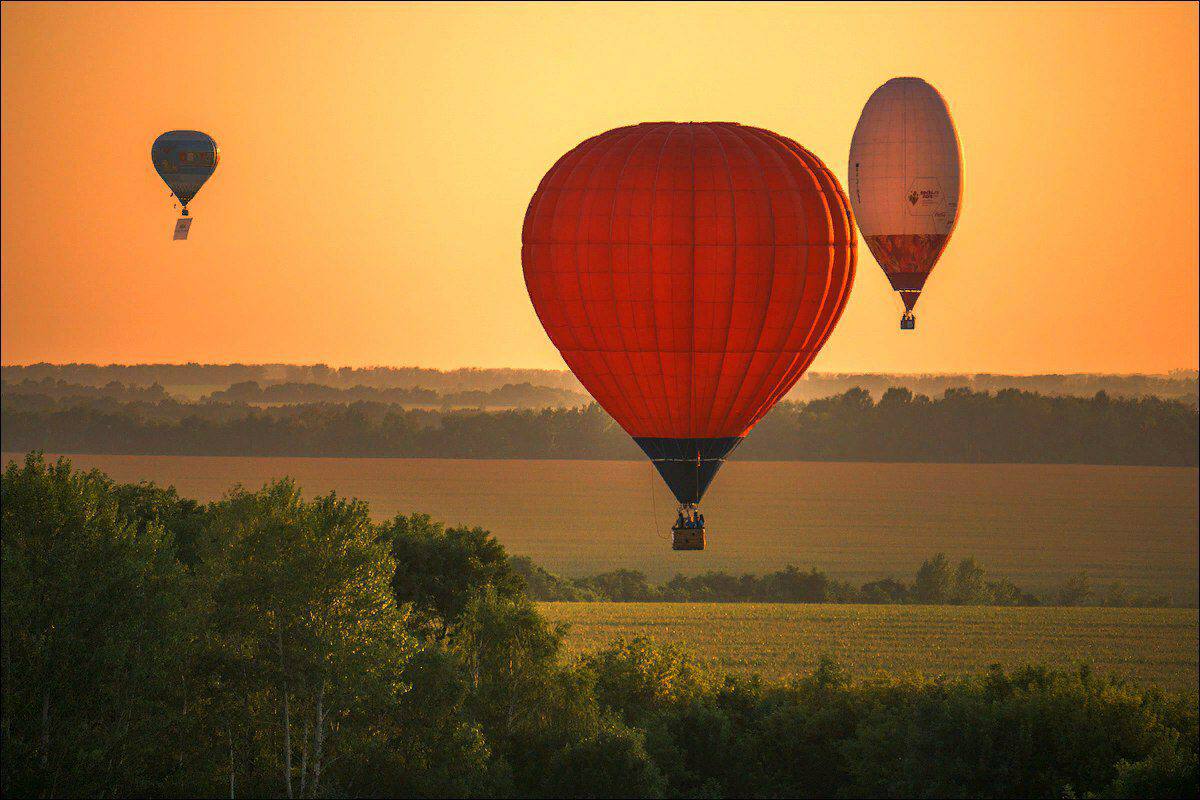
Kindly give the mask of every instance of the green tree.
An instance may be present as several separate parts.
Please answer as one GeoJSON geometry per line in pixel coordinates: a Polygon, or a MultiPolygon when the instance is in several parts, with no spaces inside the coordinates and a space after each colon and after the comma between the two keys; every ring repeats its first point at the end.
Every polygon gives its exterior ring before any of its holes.
{"type": "Polygon", "coordinates": [[[952,597],[954,586],[954,576],[947,558],[943,553],[938,553],[931,559],[924,561],[917,572],[913,588],[913,596],[918,603],[937,604],[949,602],[952,597]]]}
{"type": "Polygon", "coordinates": [[[553,574],[534,562],[528,556],[509,556],[508,560],[511,567],[525,582],[525,593],[532,599],[540,601],[574,601],[599,599],[594,592],[583,590],[557,575],[553,574]]]}
{"type": "Polygon", "coordinates": [[[512,771],[505,759],[495,751],[482,724],[476,717],[469,676],[461,658],[436,641],[423,646],[405,665],[402,678],[408,688],[391,711],[397,727],[386,739],[377,737],[365,743],[375,754],[367,753],[364,761],[371,766],[360,780],[348,788],[356,796],[446,797],[511,796],[514,792],[512,771]]]}
{"type": "MultiPolygon", "coordinates": [[[[1069,673],[1031,667],[1009,674],[997,667],[984,676],[916,683],[899,683],[887,689],[851,688],[865,700],[862,717],[845,746],[849,774],[841,792],[848,796],[895,797],[1060,797],[1093,795],[1117,784],[1124,770],[1129,785],[1147,792],[1125,796],[1159,796],[1188,784],[1188,764],[1195,755],[1195,698],[1186,701],[1192,708],[1185,713],[1156,692],[1142,692],[1116,682],[1100,679],[1084,669],[1069,673]]],[[[1167,796],[1192,796],[1197,791],[1193,776],[1189,791],[1167,796]]]]}
{"type": "Polygon", "coordinates": [[[406,631],[404,611],[393,600],[390,583],[393,570],[386,543],[381,542],[364,503],[327,495],[305,503],[293,482],[284,480],[255,492],[237,491],[213,506],[202,575],[211,589],[210,624],[214,634],[215,684],[211,687],[230,751],[230,784],[244,793],[312,797],[343,790],[359,776],[369,773],[370,765],[357,760],[375,737],[387,738],[395,728],[393,710],[406,689],[400,672],[417,645],[406,631]]]}
{"type": "Polygon", "coordinates": [[[197,548],[203,545],[199,542],[207,523],[205,507],[194,500],[180,497],[174,487],[162,488],[152,483],[143,482],[138,484],[113,484],[110,490],[118,504],[120,514],[128,520],[137,524],[142,531],[148,524],[159,524],[170,534],[177,556],[185,565],[195,566],[197,548]]]}
{"type": "Polygon", "coordinates": [[[963,604],[983,604],[990,601],[984,570],[972,556],[962,560],[956,570],[951,598],[954,603],[963,604]]]}
{"type": "Polygon", "coordinates": [[[1134,762],[1123,760],[1116,764],[1116,778],[1098,796],[1106,798],[1140,798],[1147,800],[1196,797],[1200,783],[1197,752],[1188,752],[1179,747],[1161,746],[1144,758],[1134,762]]]}
{"type": "Polygon", "coordinates": [[[550,627],[538,613],[536,607],[524,595],[504,596],[493,587],[485,587],[470,598],[454,631],[452,647],[460,655],[467,670],[476,701],[490,731],[496,739],[507,744],[516,731],[524,727],[525,717],[539,713],[536,702],[539,693],[554,670],[565,632],[563,627],[550,627]]]}
{"type": "Polygon", "coordinates": [[[863,584],[860,595],[863,603],[900,603],[905,602],[909,594],[908,588],[904,583],[888,577],[884,579],[863,584]]]}
{"type": "Polygon", "coordinates": [[[636,726],[675,706],[693,701],[711,688],[710,678],[696,660],[675,646],[659,644],[647,637],[639,636],[632,639],[617,638],[608,648],[581,658],[580,667],[587,675],[603,708],[623,713],[627,722],[636,726]]]}
{"type": "Polygon", "coordinates": [[[3,751],[3,795],[19,796],[160,794],[177,785],[189,728],[179,722],[186,704],[185,680],[190,646],[198,633],[197,621],[188,602],[192,587],[183,568],[175,558],[169,534],[159,522],[133,523],[122,512],[110,480],[99,472],[78,472],[64,458],[48,465],[40,454],[29,454],[21,467],[11,461],[2,476],[2,533],[3,751]]]}
{"type": "Polygon", "coordinates": [[[1088,577],[1085,573],[1079,573],[1069,578],[1065,584],[1061,587],[1058,593],[1059,604],[1065,606],[1074,606],[1081,605],[1093,595],[1088,577]]]}
{"type": "Polygon", "coordinates": [[[490,587],[500,596],[512,598],[523,594],[524,580],[513,570],[502,547],[490,533],[481,528],[447,528],[424,513],[410,516],[399,515],[384,527],[381,536],[390,546],[395,565],[391,583],[396,601],[411,604],[415,619],[442,638],[457,622],[464,609],[478,593],[490,587]]]}
{"type": "Polygon", "coordinates": [[[636,570],[620,569],[575,580],[575,586],[594,595],[620,602],[645,601],[653,599],[652,592],[644,573],[636,570]]]}
{"type": "Polygon", "coordinates": [[[1127,589],[1123,583],[1117,581],[1110,584],[1104,595],[1103,604],[1110,607],[1124,607],[1130,605],[1132,600],[1127,589]]]}
{"type": "Polygon", "coordinates": [[[607,721],[589,736],[569,743],[552,756],[548,771],[550,778],[542,788],[549,797],[592,798],[634,797],[641,798],[664,797],[667,782],[645,747],[642,733],[613,721],[607,721]]]}

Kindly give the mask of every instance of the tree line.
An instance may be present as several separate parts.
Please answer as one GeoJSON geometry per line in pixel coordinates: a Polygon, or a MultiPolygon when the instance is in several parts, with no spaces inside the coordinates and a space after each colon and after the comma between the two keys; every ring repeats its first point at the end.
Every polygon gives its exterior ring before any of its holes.
{"type": "MultiPolygon", "coordinates": [[[[44,450],[49,452],[207,455],[564,459],[641,459],[641,452],[599,406],[487,412],[426,410],[373,401],[289,404],[264,408],[244,403],[185,403],[173,400],[123,402],[113,398],[58,398],[37,394],[9,394],[3,403],[1,438],[4,451],[44,450]]],[[[754,429],[735,455],[738,459],[998,463],[1057,463],[1197,466],[1200,447],[1196,405],[1153,397],[1122,400],[1101,392],[1089,398],[1043,395],[1013,390],[992,393],[953,388],[935,399],[893,386],[876,402],[860,388],[818,401],[780,403],[754,429]]]]}
{"type": "Polygon", "coordinates": [[[115,381],[128,385],[147,386],[157,383],[166,386],[212,386],[226,388],[236,383],[252,381],[262,384],[287,383],[312,383],[339,388],[366,386],[377,388],[424,388],[442,393],[496,389],[506,384],[530,383],[542,387],[581,391],[580,384],[568,370],[504,368],[464,368],[448,370],[414,367],[333,367],[323,364],[302,365],[279,363],[257,364],[111,364],[73,363],[61,364],[37,363],[29,365],[6,365],[0,368],[0,377],[9,382],[52,380],[99,386],[115,381]]]}
{"type": "Polygon", "coordinates": [[[58,379],[48,377],[38,380],[27,378],[19,382],[10,382],[6,380],[0,382],[0,392],[6,402],[17,397],[45,398],[60,401],[74,401],[104,399],[123,401],[158,402],[172,398],[163,386],[157,383],[147,386],[127,385],[118,381],[111,381],[102,385],[96,385],[73,383],[58,379]]]}
{"type": "Polygon", "coordinates": [[[888,577],[859,584],[836,580],[814,566],[806,572],[789,563],[784,569],[761,575],[750,574],[734,575],[717,570],[693,576],[678,574],[661,584],[651,584],[642,571],[625,569],[569,579],[550,572],[525,556],[511,556],[512,568],[523,578],[530,598],[541,601],[596,602],[741,602],[1044,606],[1164,607],[1171,604],[1170,595],[1134,592],[1118,581],[1096,591],[1085,572],[1071,577],[1059,589],[1040,595],[1023,590],[1006,578],[991,578],[973,557],[963,558],[956,566],[941,552],[921,564],[911,583],[888,577]]]}
{"type": "Polygon", "coordinates": [[[564,389],[533,385],[529,383],[507,384],[487,390],[468,390],[452,392],[440,392],[422,387],[377,387],[361,385],[345,388],[313,383],[290,382],[262,385],[255,381],[235,383],[227,389],[213,392],[205,398],[210,401],[254,404],[273,403],[303,403],[326,402],[348,403],[364,401],[403,405],[413,405],[478,408],[496,407],[535,408],[584,406],[591,401],[585,395],[564,389]]]}
{"type": "Polygon", "coordinates": [[[151,484],[125,484],[32,454],[3,472],[0,632],[4,668],[0,789],[5,796],[439,797],[997,797],[1192,797],[1197,793],[1197,698],[1133,685],[1081,669],[1064,671],[1033,667],[936,680],[900,677],[855,682],[828,658],[813,672],[787,684],[716,674],[682,651],[642,638],[620,641],[572,661],[563,656],[564,629],[545,622],[499,543],[480,528],[448,528],[419,513],[374,523],[364,502],[331,494],[307,499],[287,480],[202,505],[151,484]]]}
{"type": "MultiPolygon", "coordinates": [[[[410,367],[333,367],[323,364],[141,364],[41,363],[0,367],[0,377],[9,382],[52,380],[99,386],[115,381],[134,386],[215,386],[224,388],[240,382],[254,381],[262,385],[278,383],[314,383],[329,387],[423,388],[439,392],[486,391],[508,384],[530,383],[536,386],[580,392],[584,389],[568,370],[496,368],[466,368],[450,370],[410,367]]],[[[1102,374],[1094,373],[1014,375],[980,373],[972,374],[807,373],[788,394],[787,400],[815,400],[859,387],[878,395],[894,386],[933,396],[955,387],[994,392],[1009,388],[1054,395],[1090,396],[1101,391],[1126,398],[1153,395],[1194,401],[1197,397],[1198,371],[1178,369],[1165,374],[1102,374]]]]}
{"type": "Polygon", "coordinates": [[[1198,394],[1198,371],[1178,369],[1166,374],[1099,374],[1095,373],[1010,375],[985,373],[965,374],[903,374],[807,373],[786,396],[792,400],[811,400],[842,393],[854,388],[863,388],[878,396],[891,387],[905,388],[916,394],[940,395],[949,389],[968,389],[978,392],[1013,389],[1050,395],[1092,396],[1099,392],[1122,397],[1156,396],[1195,402],[1198,394]]]}
{"type": "MultiPolygon", "coordinates": [[[[256,381],[243,381],[200,397],[200,403],[218,402],[253,406],[274,404],[375,402],[384,404],[453,408],[533,408],[582,406],[590,402],[586,396],[572,391],[524,383],[504,385],[490,389],[441,392],[423,387],[383,388],[360,385],[348,388],[332,387],[324,384],[287,382],[261,385],[256,381]]],[[[27,378],[19,382],[4,381],[0,386],[4,401],[45,406],[44,400],[54,400],[59,405],[77,404],[84,401],[107,400],[154,403],[169,400],[186,403],[188,399],[172,396],[158,382],[149,386],[127,385],[115,380],[101,386],[68,382],[52,378],[37,380],[27,378]]]]}

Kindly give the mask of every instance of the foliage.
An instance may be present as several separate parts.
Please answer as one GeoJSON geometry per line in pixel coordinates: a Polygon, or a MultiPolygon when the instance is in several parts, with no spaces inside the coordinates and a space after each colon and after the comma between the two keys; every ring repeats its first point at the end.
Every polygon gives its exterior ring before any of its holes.
{"type": "MultiPolygon", "coordinates": [[[[479,528],[447,528],[420,514],[374,524],[364,503],[331,494],[308,499],[287,479],[202,506],[151,484],[127,485],[32,454],[3,473],[3,762],[0,789],[5,796],[532,796],[611,797],[711,796],[938,796],[1195,795],[1197,718],[1195,698],[1140,689],[1090,674],[1034,668],[942,680],[904,679],[856,682],[833,660],[791,685],[714,675],[686,652],[642,638],[623,639],[573,662],[563,658],[564,627],[548,624],[524,591],[525,584],[492,536],[479,528]]],[[[987,585],[972,561],[953,572],[949,592],[987,585]]],[[[824,592],[829,582],[795,570],[770,583],[824,592]]],[[[650,589],[634,575],[616,574],[595,584],[636,593],[650,589]]]]}
{"type": "Polygon", "coordinates": [[[392,565],[386,546],[380,543],[365,504],[328,495],[305,502],[292,482],[283,480],[256,492],[236,491],[209,507],[209,541],[196,571],[207,590],[206,621],[213,632],[209,700],[238,724],[225,730],[243,792],[269,795],[280,789],[312,797],[348,785],[370,764],[354,762],[362,746],[376,737],[404,736],[392,727],[391,708],[406,689],[399,672],[416,645],[404,629],[404,610],[396,605],[390,586],[392,565]]]}
{"type": "Polygon", "coordinates": [[[964,388],[949,388],[937,400],[897,388],[888,389],[876,404],[863,389],[855,388],[836,396],[804,403],[782,403],[762,420],[737,454],[739,458],[780,459],[990,463],[1074,463],[1196,466],[1199,438],[1195,403],[1150,398],[1120,399],[1099,391],[1092,397],[1050,396],[1012,389],[981,393],[964,388]]]}
{"type": "Polygon", "coordinates": [[[510,598],[521,594],[526,584],[512,569],[502,546],[486,531],[480,528],[446,528],[426,514],[415,514],[409,517],[398,515],[385,528],[381,536],[390,543],[395,568],[391,581],[393,592],[400,602],[409,604],[425,623],[438,627],[443,635],[458,623],[467,606],[479,592],[490,589],[503,597],[510,598]]]}
{"type": "Polygon", "coordinates": [[[64,459],[48,465],[40,455],[30,454],[22,466],[10,462],[2,477],[2,531],[3,751],[3,795],[55,795],[146,794],[173,783],[180,737],[190,734],[189,728],[177,729],[171,715],[158,712],[186,705],[183,683],[199,623],[189,607],[192,584],[184,568],[173,556],[171,539],[164,527],[151,519],[141,526],[123,515],[112,482],[99,472],[75,472],[64,459]]]}
{"type": "MultiPolygon", "coordinates": [[[[113,397],[69,397],[5,393],[0,446],[10,451],[40,448],[56,452],[221,455],[277,455],[559,459],[641,459],[638,448],[599,406],[487,412],[410,409],[387,400],[386,392],[365,389],[356,394],[318,387],[303,395],[324,400],[259,408],[265,390],[242,388],[227,396],[256,398],[249,401],[190,403],[169,399],[122,401],[113,397]]],[[[738,459],[833,461],[1007,463],[1057,463],[1197,466],[1200,444],[1196,403],[1150,397],[1123,400],[1100,392],[1091,398],[1042,395],[1005,388],[995,394],[950,388],[938,399],[890,388],[876,404],[865,390],[857,388],[827,399],[781,403],[756,426],[738,452],[738,459]]]]}
{"type": "MultiPolygon", "coordinates": [[[[56,364],[40,363],[28,365],[9,365],[2,368],[3,381],[14,383],[52,381],[99,387],[116,381],[131,387],[146,387],[156,383],[166,386],[227,386],[252,380],[265,386],[283,383],[300,383],[339,388],[361,386],[385,389],[423,388],[437,392],[489,391],[507,384],[529,383],[543,387],[579,390],[577,379],[565,370],[501,369],[468,368],[447,370],[407,367],[330,367],[324,364],[98,364],[76,363],[56,364]]],[[[1011,388],[1051,395],[1091,396],[1102,391],[1118,397],[1158,396],[1196,400],[1197,392],[1197,370],[1178,369],[1166,374],[1044,374],[1038,375],[946,374],[807,373],[788,395],[788,399],[806,400],[828,397],[860,386],[878,396],[890,388],[905,389],[914,394],[939,395],[952,388],[966,388],[976,392],[995,391],[1011,388]]]]}
{"type": "Polygon", "coordinates": [[[592,601],[610,599],[602,596],[598,596],[595,592],[581,588],[577,583],[550,572],[526,556],[509,556],[510,567],[525,581],[525,591],[531,599],[542,601],[592,601]]]}
{"type": "Polygon", "coordinates": [[[464,407],[485,409],[491,407],[536,408],[582,406],[588,402],[584,395],[564,389],[533,385],[527,382],[503,385],[487,390],[468,390],[442,393],[421,387],[380,387],[359,385],[343,388],[314,383],[291,382],[261,385],[256,380],[232,384],[228,389],[214,392],[207,397],[208,401],[255,404],[332,402],[336,403],[375,402],[411,406],[430,406],[448,408],[464,407]]]}
{"type": "MultiPolygon", "coordinates": [[[[149,386],[156,383],[166,386],[226,386],[253,381],[264,385],[281,383],[308,384],[340,388],[361,386],[384,389],[423,388],[437,392],[489,391],[506,385],[529,383],[539,386],[573,390],[580,385],[566,370],[465,368],[450,370],[409,367],[330,367],[324,364],[299,365],[278,363],[260,364],[107,364],[72,363],[60,364],[39,363],[28,365],[5,365],[0,371],[5,382],[14,383],[53,381],[98,387],[115,382],[137,387],[149,386]]],[[[1159,385],[1163,380],[1147,376],[1137,376],[1148,385],[1159,385]]]]}
{"type": "Polygon", "coordinates": [[[254,492],[238,491],[205,508],[151,485],[119,486],[97,472],[76,473],[64,459],[49,465],[38,455],[30,455],[21,468],[11,463],[3,476],[4,795],[242,794],[312,796],[345,789],[380,760],[361,761],[372,742],[401,742],[419,734],[394,720],[394,707],[405,690],[402,669],[415,647],[389,587],[393,566],[363,504],[330,496],[305,501],[287,480],[254,492]]]}
{"type": "Polygon", "coordinates": [[[792,565],[765,575],[744,574],[737,576],[714,570],[693,576],[679,574],[659,585],[651,585],[641,571],[624,569],[571,579],[555,575],[526,557],[510,557],[509,567],[524,580],[526,594],[538,601],[615,602],[740,602],[918,604],[1014,606],[1055,605],[1087,605],[1090,598],[1108,607],[1159,607],[1169,605],[1169,596],[1129,592],[1120,582],[1111,584],[1103,598],[1096,598],[1089,589],[1086,573],[1073,576],[1061,589],[1044,598],[1024,591],[1007,579],[989,579],[983,567],[972,557],[963,559],[953,568],[945,554],[939,553],[922,563],[911,586],[890,577],[865,583],[858,587],[832,578],[813,566],[807,573],[792,565]]]}
{"type": "Polygon", "coordinates": [[[1069,674],[1030,667],[1010,674],[995,668],[983,676],[934,681],[891,680],[864,684],[849,682],[828,659],[811,676],[784,688],[751,681],[710,682],[679,679],[684,662],[674,650],[660,650],[648,640],[635,638],[583,659],[603,707],[645,726],[650,749],[667,757],[672,794],[691,795],[714,789],[721,796],[1056,797],[1110,791],[1150,779],[1143,791],[1195,791],[1196,713],[1194,706],[1093,676],[1086,668],[1069,674]]]}

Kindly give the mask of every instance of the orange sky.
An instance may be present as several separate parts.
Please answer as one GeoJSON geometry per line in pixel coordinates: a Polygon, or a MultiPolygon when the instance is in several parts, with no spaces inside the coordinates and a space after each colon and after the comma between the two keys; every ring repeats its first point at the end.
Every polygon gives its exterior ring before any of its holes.
{"type": "Polygon", "coordinates": [[[916,335],[898,332],[899,303],[864,245],[848,310],[813,368],[822,371],[934,372],[1153,371],[1197,367],[1197,5],[931,6],[519,5],[250,6],[202,5],[72,6],[3,4],[2,360],[7,364],[37,361],[274,361],[404,365],[562,367],[525,295],[520,264],[520,228],[526,204],[542,175],[561,154],[593,133],[644,120],[732,120],[777,130],[816,152],[845,183],[847,149],[861,107],[873,89],[893,75],[920,75],[942,90],[955,117],[964,151],[964,202],[959,226],[921,301],[916,335]],[[175,211],[148,158],[154,136],[171,128],[197,128],[212,134],[222,149],[220,168],[191,205],[196,221],[186,244],[169,240],[175,211]]]}

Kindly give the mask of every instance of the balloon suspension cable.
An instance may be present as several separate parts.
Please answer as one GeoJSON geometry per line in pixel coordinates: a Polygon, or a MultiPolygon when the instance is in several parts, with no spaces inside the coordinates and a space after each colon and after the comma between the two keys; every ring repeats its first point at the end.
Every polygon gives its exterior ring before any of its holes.
{"type": "Polygon", "coordinates": [[[653,462],[649,462],[648,465],[648,486],[650,494],[652,520],[654,520],[654,534],[656,538],[663,539],[671,538],[662,534],[660,521],[657,515],[655,493],[656,485],[655,480],[656,476],[653,462]]]}

